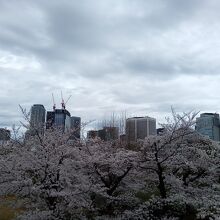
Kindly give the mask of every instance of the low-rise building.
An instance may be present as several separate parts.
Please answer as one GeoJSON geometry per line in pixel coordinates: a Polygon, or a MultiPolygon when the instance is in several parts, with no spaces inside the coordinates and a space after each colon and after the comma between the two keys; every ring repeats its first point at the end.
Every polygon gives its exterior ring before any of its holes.
{"type": "Polygon", "coordinates": [[[104,127],[103,129],[99,130],[98,131],[98,136],[101,140],[105,141],[109,141],[116,140],[119,138],[119,128],[117,127],[104,127]]]}
{"type": "Polygon", "coordinates": [[[96,130],[91,130],[87,132],[87,138],[90,139],[94,139],[98,137],[98,131],[96,130]]]}
{"type": "Polygon", "coordinates": [[[5,128],[0,128],[0,143],[4,143],[10,140],[11,136],[11,134],[10,130],[9,130],[5,128]]]}

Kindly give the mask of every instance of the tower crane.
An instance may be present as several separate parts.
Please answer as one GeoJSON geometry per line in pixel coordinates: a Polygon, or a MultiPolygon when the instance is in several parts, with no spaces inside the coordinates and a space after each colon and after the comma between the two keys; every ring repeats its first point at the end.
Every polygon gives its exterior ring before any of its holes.
{"type": "Polygon", "coordinates": [[[65,105],[62,92],[61,90],[61,103],[62,109],[65,109],[65,105]]]}
{"type": "Polygon", "coordinates": [[[53,93],[52,94],[53,105],[53,109],[55,112],[56,106],[53,93]]]}
{"type": "Polygon", "coordinates": [[[62,90],[61,93],[61,103],[62,109],[65,109],[66,107],[67,102],[68,102],[72,95],[71,94],[65,102],[63,97],[62,90]]]}

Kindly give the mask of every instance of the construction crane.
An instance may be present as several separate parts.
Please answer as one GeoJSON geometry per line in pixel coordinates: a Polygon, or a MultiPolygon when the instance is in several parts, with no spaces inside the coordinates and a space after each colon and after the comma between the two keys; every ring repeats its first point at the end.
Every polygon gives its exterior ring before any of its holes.
{"type": "Polygon", "coordinates": [[[52,94],[53,105],[53,109],[55,112],[56,106],[53,93],[52,94]]]}
{"type": "Polygon", "coordinates": [[[62,109],[65,109],[66,107],[67,102],[68,102],[72,95],[70,95],[66,101],[65,103],[63,96],[62,91],[61,92],[61,103],[62,109]]]}
{"type": "Polygon", "coordinates": [[[69,101],[72,96],[71,94],[66,101],[65,103],[65,107],[68,101],[69,101]]]}
{"type": "Polygon", "coordinates": [[[61,90],[61,103],[62,109],[65,109],[65,105],[62,92],[61,90]]]}

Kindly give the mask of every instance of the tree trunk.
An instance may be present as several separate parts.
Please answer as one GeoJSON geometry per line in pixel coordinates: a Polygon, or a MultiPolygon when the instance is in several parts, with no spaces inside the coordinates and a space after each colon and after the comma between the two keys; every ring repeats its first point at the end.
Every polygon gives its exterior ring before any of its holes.
{"type": "Polygon", "coordinates": [[[166,192],[165,184],[164,180],[165,178],[163,176],[163,168],[162,168],[160,163],[158,162],[157,161],[158,172],[157,172],[159,180],[159,183],[158,188],[160,192],[160,194],[162,198],[166,198],[167,197],[166,192]]]}

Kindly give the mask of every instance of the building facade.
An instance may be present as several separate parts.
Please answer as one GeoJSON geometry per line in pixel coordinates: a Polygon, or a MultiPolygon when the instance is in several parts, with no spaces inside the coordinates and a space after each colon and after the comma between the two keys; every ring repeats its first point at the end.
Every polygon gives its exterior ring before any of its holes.
{"type": "Polygon", "coordinates": [[[117,127],[103,127],[103,129],[97,130],[91,130],[87,132],[87,137],[88,139],[92,138],[93,139],[98,138],[104,141],[113,141],[119,139],[119,128],[117,127]]]}
{"type": "Polygon", "coordinates": [[[76,139],[80,139],[81,125],[81,118],[76,116],[72,116],[71,119],[71,128],[73,131],[73,138],[76,139]]]}
{"type": "Polygon", "coordinates": [[[31,107],[30,124],[30,133],[33,134],[37,132],[41,133],[41,135],[44,131],[45,119],[46,111],[43,105],[41,104],[35,104],[31,107]]]}
{"type": "Polygon", "coordinates": [[[46,122],[46,129],[49,129],[53,127],[55,123],[55,111],[47,111],[46,122]]]}
{"type": "Polygon", "coordinates": [[[71,116],[69,112],[65,109],[55,109],[55,111],[48,111],[47,113],[46,124],[46,128],[48,129],[54,127],[62,129],[64,131],[70,130],[71,128],[71,116]]]}
{"type": "Polygon", "coordinates": [[[10,130],[9,130],[5,128],[0,128],[0,144],[4,143],[10,140],[11,136],[11,134],[10,130]]]}
{"type": "Polygon", "coordinates": [[[205,136],[207,136],[211,139],[215,141],[220,141],[220,123],[219,114],[215,113],[204,113],[199,115],[201,116],[197,118],[196,119],[196,125],[195,130],[199,133],[205,136]]]}
{"type": "Polygon", "coordinates": [[[98,137],[98,131],[96,130],[89,130],[87,133],[87,138],[90,139],[94,139],[98,137]]]}
{"type": "Polygon", "coordinates": [[[117,127],[113,127],[109,126],[111,127],[104,127],[103,129],[99,130],[98,131],[98,136],[101,140],[106,141],[111,141],[119,139],[119,128],[117,127]]]}
{"type": "Polygon", "coordinates": [[[119,136],[120,144],[122,145],[126,145],[127,141],[127,138],[125,134],[123,134],[119,136]]]}
{"type": "Polygon", "coordinates": [[[139,139],[144,139],[148,136],[152,135],[156,135],[156,119],[149,117],[135,117],[131,118],[128,118],[126,121],[126,133],[127,141],[128,143],[135,142],[139,139]]]}

